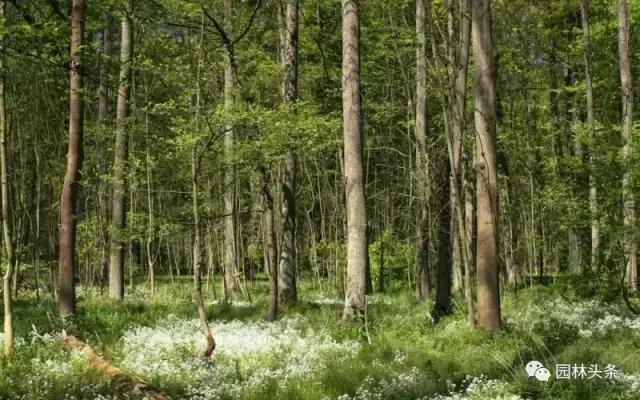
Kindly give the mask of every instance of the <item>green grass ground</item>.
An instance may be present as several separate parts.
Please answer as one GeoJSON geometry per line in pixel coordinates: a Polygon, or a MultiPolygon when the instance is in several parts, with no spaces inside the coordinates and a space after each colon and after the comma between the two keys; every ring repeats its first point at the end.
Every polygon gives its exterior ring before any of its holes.
{"type": "Polygon", "coordinates": [[[456,299],[456,312],[433,325],[429,315],[430,304],[416,304],[407,288],[370,296],[367,330],[339,323],[342,307],[340,300],[330,294],[320,295],[305,281],[300,291],[300,305],[283,310],[277,323],[266,323],[265,282],[250,285],[253,302],[240,301],[227,305],[217,303],[207,291],[208,315],[218,344],[213,364],[205,365],[198,357],[201,340],[188,278],[179,283],[161,282],[156,296],[152,300],[142,284],[120,304],[88,291],[80,291],[78,316],[63,322],[56,318],[55,303],[50,299],[20,299],[14,308],[17,344],[11,363],[4,360],[0,374],[0,399],[105,399],[140,398],[133,394],[120,393],[88,367],[81,355],[63,350],[46,334],[66,330],[107,355],[116,365],[166,391],[175,399],[337,399],[341,400],[396,399],[640,399],[640,318],[630,314],[622,303],[605,303],[581,298],[563,281],[503,293],[504,332],[496,337],[469,328],[464,320],[462,299],[456,299]],[[608,364],[615,365],[619,375],[614,379],[555,379],[555,364],[599,365],[601,370],[608,364]],[[526,377],[524,366],[530,359],[540,360],[553,374],[547,383],[526,377]]]}

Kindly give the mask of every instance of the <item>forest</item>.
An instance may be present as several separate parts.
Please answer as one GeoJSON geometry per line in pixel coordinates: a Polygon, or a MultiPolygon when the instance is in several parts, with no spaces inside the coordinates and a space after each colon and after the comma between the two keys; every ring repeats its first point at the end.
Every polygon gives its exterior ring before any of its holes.
{"type": "Polygon", "coordinates": [[[633,140],[640,125],[633,112],[640,79],[640,0],[0,0],[0,271],[3,311],[0,363],[0,399],[393,400],[640,399],[640,298],[638,257],[640,236],[636,196],[640,196],[640,146],[633,140]]]}

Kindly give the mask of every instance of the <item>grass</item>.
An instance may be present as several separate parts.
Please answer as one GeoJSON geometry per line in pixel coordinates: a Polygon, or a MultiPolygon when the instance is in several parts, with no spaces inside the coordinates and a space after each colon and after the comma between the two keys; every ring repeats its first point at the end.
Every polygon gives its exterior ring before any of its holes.
{"type": "Polygon", "coordinates": [[[77,316],[65,321],[57,320],[55,304],[50,298],[38,301],[24,296],[15,304],[15,330],[20,342],[11,361],[3,360],[0,372],[0,399],[119,399],[137,396],[120,393],[88,367],[80,355],[67,352],[33,335],[34,328],[40,335],[64,329],[87,342],[133,374],[165,390],[174,398],[210,399],[359,399],[518,399],[640,399],[640,325],[621,303],[607,304],[587,301],[572,289],[574,277],[566,277],[546,286],[537,286],[503,294],[504,332],[496,337],[468,327],[464,320],[463,300],[456,297],[456,311],[433,325],[429,316],[431,304],[416,304],[407,288],[395,288],[390,293],[374,295],[368,311],[368,341],[362,329],[339,323],[342,308],[339,303],[307,301],[319,297],[303,278],[300,290],[301,303],[281,311],[281,320],[273,324],[266,323],[266,285],[262,280],[250,285],[254,306],[244,302],[228,305],[213,303],[209,292],[207,311],[214,332],[224,339],[213,366],[202,366],[197,359],[199,330],[189,324],[195,317],[195,308],[190,294],[191,280],[159,282],[157,294],[152,300],[142,285],[123,302],[112,301],[91,291],[81,292],[77,316]],[[615,380],[555,380],[555,363],[615,365],[627,378],[615,380]],[[552,380],[539,382],[526,376],[523,366],[532,359],[539,360],[552,371],[552,380]],[[233,340],[246,350],[225,349],[225,340],[233,340]],[[263,352],[255,343],[263,343],[269,350],[263,352]]]}

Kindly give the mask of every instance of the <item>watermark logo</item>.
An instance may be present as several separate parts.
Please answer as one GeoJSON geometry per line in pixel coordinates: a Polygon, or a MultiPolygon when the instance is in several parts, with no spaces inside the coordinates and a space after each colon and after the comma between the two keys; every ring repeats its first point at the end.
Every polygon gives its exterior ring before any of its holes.
{"type": "Polygon", "coordinates": [[[612,364],[608,364],[603,367],[597,364],[591,364],[587,365],[583,364],[556,364],[556,379],[561,380],[561,379],[568,380],[568,379],[583,380],[604,379],[611,380],[616,379],[619,375],[619,371],[616,365],[612,364]]]}
{"type": "Polygon", "coordinates": [[[546,368],[545,368],[541,362],[533,360],[526,365],[525,369],[527,373],[528,377],[535,377],[538,381],[543,382],[548,381],[551,375],[550,371],[546,368]]]}
{"type": "MultiPolygon", "coordinates": [[[[555,379],[560,380],[614,380],[619,377],[620,372],[617,366],[609,363],[605,366],[594,364],[555,364],[555,379]]],[[[544,367],[542,363],[533,359],[524,367],[529,378],[534,378],[541,382],[547,382],[551,376],[550,370],[544,367]]]]}

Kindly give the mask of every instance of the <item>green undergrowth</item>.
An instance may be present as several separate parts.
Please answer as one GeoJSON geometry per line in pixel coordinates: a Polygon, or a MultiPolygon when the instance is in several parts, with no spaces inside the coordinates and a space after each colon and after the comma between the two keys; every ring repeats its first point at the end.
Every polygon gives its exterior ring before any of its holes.
{"type": "Polygon", "coordinates": [[[266,323],[265,281],[250,284],[251,302],[244,298],[225,304],[213,298],[212,287],[206,290],[207,313],[215,336],[219,339],[213,364],[204,366],[198,357],[200,336],[190,289],[190,280],[161,282],[153,299],[142,284],[123,303],[110,300],[95,290],[80,291],[77,316],[63,322],[56,317],[55,303],[49,298],[37,300],[24,297],[15,303],[16,349],[11,361],[3,360],[0,372],[0,399],[109,399],[140,398],[135,394],[120,393],[88,366],[81,355],[60,349],[46,334],[65,330],[90,344],[130,373],[155,385],[175,398],[210,399],[358,399],[629,399],[640,398],[640,319],[630,314],[623,303],[584,299],[568,285],[570,276],[547,285],[504,290],[502,302],[503,332],[496,336],[472,328],[465,322],[463,298],[456,298],[454,313],[434,323],[430,313],[432,303],[417,304],[406,288],[371,296],[366,327],[341,324],[341,301],[335,294],[318,295],[310,282],[303,281],[299,304],[281,310],[279,322],[266,323]],[[616,379],[556,380],[554,365],[559,364],[615,364],[621,375],[616,379]],[[534,359],[542,362],[553,374],[547,383],[526,377],[524,365],[534,359]]]}

